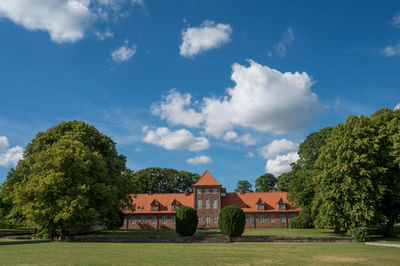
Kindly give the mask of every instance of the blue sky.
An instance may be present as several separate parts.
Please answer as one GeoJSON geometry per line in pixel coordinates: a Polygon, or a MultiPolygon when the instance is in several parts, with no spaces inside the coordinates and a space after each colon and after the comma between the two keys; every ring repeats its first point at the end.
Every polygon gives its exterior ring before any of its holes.
{"type": "Polygon", "coordinates": [[[395,1],[232,1],[70,0],[36,1],[35,6],[27,0],[5,0],[0,2],[0,144],[0,182],[4,181],[9,168],[14,166],[28,142],[38,133],[62,121],[78,119],[93,125],[116,141],[118,151],[127,157],[127,166],[134,170],[155,166],[191,171],[201,174],[207,169],[229,190],[233,190],[238,180],[247,179],[253,183],[256,178],[267,171],[277,175],[288,170],[288,164],[296,159],[297,145],[309,134],[321,128],[343,122],[349,114],[367,115],[382,107],[395,108],[400,102],[400,3],[395,1]]]}

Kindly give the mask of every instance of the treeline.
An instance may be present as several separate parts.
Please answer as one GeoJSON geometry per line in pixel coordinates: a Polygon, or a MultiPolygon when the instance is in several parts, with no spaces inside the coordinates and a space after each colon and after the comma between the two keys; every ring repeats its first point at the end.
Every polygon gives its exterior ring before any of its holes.
{"type": "Polygon", "coordinates": [[[6,181],[1,185],[0,194],[0,228],[9,228],[23,226],[37,229],[37,237],[47,238],[64,235],[72,231],[82,230],[98,223],[104,224],[110,227],[117,227],[121,226],[123,216],[120,208],[131,208],[131,198],[126,195],[133,193],[146,193],[150,191],[157,193],[166,193],[183,192],[191,189],[192,184],[198,180],[199,175],[183,171],[177,171],[172,169],[152,168],[143,169],[136,173],[126,168],[126,157],[118,154],[115,148],[115,143],[107,136],[101,133],[95,128],[81,121],[71,121],[61,123],[43,132],[38,133],[34,139],[27,145],[23,155],[16,168],[9,171],[6,181]]]}
{"type": "Polygon", "coordinates": [[[289,199],[302,208],[300,214],[293,222],[300,227],[332,227],[337,232],[344,228],[362,235],[366,234],[368,228],[379,227],[384,227],[386,236],[394,237],[394,224],[400,220],[400,110],[395,110],[383,108],[368,116],[349,116],[345,122],[332,127],[328,127],[309,135],[299,147],[298,154],[300,158],[292,167],[292,171],[287,174],[290,180],[289,185],[289,199]]]}
{"type": "MultiPolygon", "coordinates": [[[[290,176],[288,173],[284,173],[276,178],[273,174],[267,173],[258,177],[255,182],[255,192],[288,192],[289,184],[290,180],[290,176]]],[[[253,192],[252,185],[248,180],[239,180],[233,192],[253,192]]]]}

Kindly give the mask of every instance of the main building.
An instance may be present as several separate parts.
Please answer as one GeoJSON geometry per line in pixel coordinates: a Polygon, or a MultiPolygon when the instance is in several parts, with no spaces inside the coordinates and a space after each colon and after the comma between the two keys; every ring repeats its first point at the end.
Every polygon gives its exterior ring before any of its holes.
{"type": "Polygon", "coordinates": [[[132,200],[135,207],[133,211],[124,210],[125,217],[123,226],[120,228],[127,229],[175,229],[175,215],[180,205],[189,206],[197,210],[199,223],[197,227],[206,229],[218,227],[218,217],[222,208],[229,205],[235,205],[240,207],[246,213],[246,228],[288,228],[289,220],[298,214],[298,210],[291,209],[290,205],[286,197],[288,192],[255,192],[227,193],[226,188],[222,188],[222,185],[218,183],[208,170],[207,170],[192,187],[194,193],[174,193],[154,194],[150,192],[141,194],[131,194],[132,200]]]}

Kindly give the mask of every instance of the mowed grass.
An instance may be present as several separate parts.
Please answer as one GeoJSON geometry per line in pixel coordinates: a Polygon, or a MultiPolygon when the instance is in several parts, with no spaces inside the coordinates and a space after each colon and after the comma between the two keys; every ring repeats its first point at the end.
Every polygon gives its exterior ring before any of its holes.
{"type": "Polygon", "coordinates": [[[258,243],[198,244],[150,243],[91,243],[69,242],[52,242],[52,243],[0,246],[0,264],[5,265],[25,264],[36,265],[42,264],[51,265],[128,265],[263,265],[267,264],[302,265],[332,265],[349,264],[372,265],[398,265],[400,261],[400,248],[367,246],[362,243],[258,243]]]}
{"type": "MultiPolygon", "coordinates": [[[[343,236],[343,234],[335,234],[332,230],[324,229],[302,229],[280,228],[278,229],[247,229],[244,231],[243,236],[278,236],[288,237],[292,236],[315,237],[328,237],[343,236]]],[[[163,237],[166,236],[177,236],[175,230],[126,230],[120,229],[122,230],[106,230],[89,234],[89,236],[112,237],[130,237],[153,236],[163,237]]],[[[194,236],[223,236],[218,230],[197,230],[194,236]]]]}

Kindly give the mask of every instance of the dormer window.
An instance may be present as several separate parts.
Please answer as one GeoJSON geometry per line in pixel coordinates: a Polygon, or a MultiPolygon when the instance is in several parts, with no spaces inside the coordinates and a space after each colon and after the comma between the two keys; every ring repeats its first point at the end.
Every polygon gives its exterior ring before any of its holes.
{"type": "Polygon", "coordinates": [[[160,207],[162,207],[160,203],[156,200],[154,199],[151,204],[151,210],[154,211],[159,211],[160,207]]]}
{"type": "Polygon", "coordinates": [[[171,205],[172,206],[172,210],[176,211],[176,209],[177,211],[180,205],[181,205],[175,198],[171,205]]]}
{"type": "Polygon", "coordinates": [[[174,210],[178,210],[179,206],[175,205],[172,205],[172,209],[174,210]]]}
{"type": "Polygon", "coordinates": [[[152,211],[158,211],[158,206],[154,205],[152,207],[152,211]]]}
{"type": "Polygon", "coordinates": [[[260,197],[259,199],[256,204],[257,204],[257,210],[265,210],[265,204],[260,197]]]}
{"type": "Polygon", "coordinates": [[[278,209],[281,210],[286,210],[286,204],[282,198],[281,197],[278,203],[278,209]]]}

